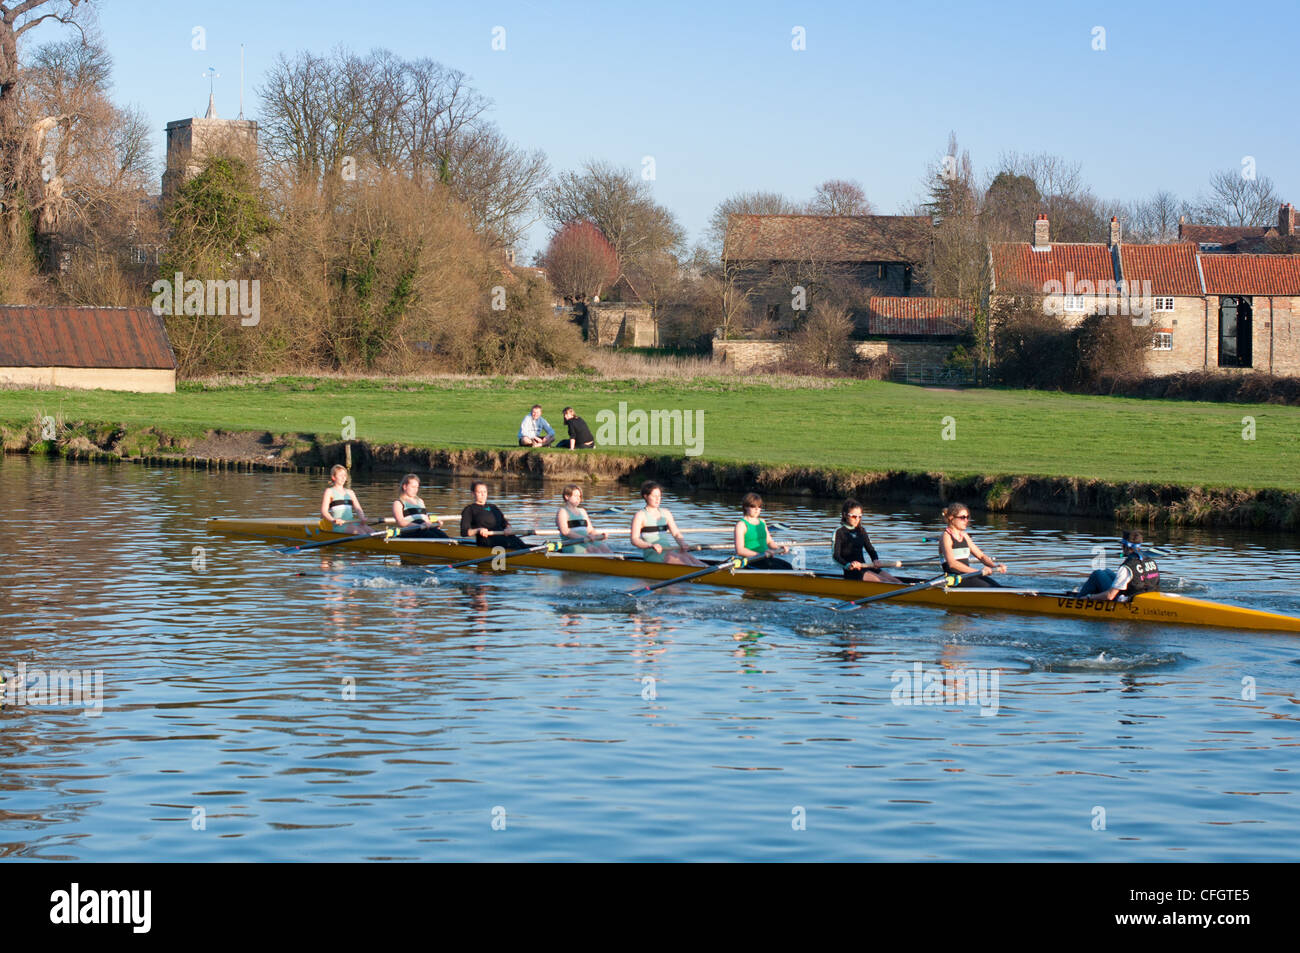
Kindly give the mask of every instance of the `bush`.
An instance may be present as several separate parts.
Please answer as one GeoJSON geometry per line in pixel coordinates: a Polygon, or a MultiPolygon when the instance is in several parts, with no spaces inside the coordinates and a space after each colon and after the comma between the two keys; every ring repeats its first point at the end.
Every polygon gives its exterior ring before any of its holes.
{"type": "Polygon", "coordinates": [[[1031,296],[1016,296],[998,305],[991,318],[998,375],[1003,383],[1020,387],[1054,390],[1071,384],[1075,377],[1076,355],[1072,332],[1060,317],[1043,313],[1041,304],[1031,296]]]}
{"type": "Polygon", "coordinates": [[[849,310],[837,301],[814,305],[801,326],[792,337],[795,360],[805,362],[824,371],[848,366],[855,360],[851,337],[854,327],[849,310]]]}
{"type": "Polygon", "coordinates": [[[1098,315],[1088,316],[1073,332],[1076,360],[1074,386],[1085,391],[1100,393],[1112,393],[1129,382],[1144,378],[1146,354],[1151,344],[1152,331],[1149,326],[1134,325],[1129,315],[1098,315]]]}

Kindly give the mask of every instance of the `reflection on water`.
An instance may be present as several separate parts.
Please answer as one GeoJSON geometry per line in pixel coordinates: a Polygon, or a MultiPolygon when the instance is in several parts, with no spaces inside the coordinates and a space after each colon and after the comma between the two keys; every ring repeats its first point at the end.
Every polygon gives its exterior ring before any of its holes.
{"type": "MultiPolygon", "coordinates": [[[[333,550],[280,557],[263,544],[204,536],[203,521],[212,515],[309,515],[320,498],[321,477],[215,473],[7,458],[0,472],[10,531],[0,536],[0,667],[66,674],[103,672],[102,715],[58,700],[58,675],[48,693],[13,686],[2,714],[6,757],[0,770],[0,852],[47,859],[913,859],[1293,859],[1300,639],[1292,636],[962,613],[884,603],[845,615],[805,596],[758,597],[697,586],[627,601],[625,580],[530,571],[430,573],[388,558],[333,550]],[[997,715],[940,695],[935,703],[895,705],[895,673],[916,669],[949,685],[977,672],[998,674],[997,715]]],[[[1182,591],[1297,615],[1295,539],[1184,529],[1161,538],[1180,554],[1161,566],[1182,591]]],[[[1113,546],[1114,526],[1087,521],[979,517],[975,539],[1022,571],[1015,583],[1046,587],[1087,576],[1095,545],[1113,546]]],[[[891,557],[927,556],[936,514],[889,509],[868,514],[877,548],[891,557]]],[[[493,497],[518,524],[548,525],[560,488],[513,481],[494,485],[493,497]]],[[[768,497],[768,513],[823,541],[834,527],[839,505],[768,497]]],[[[739,510],[734,495],[669,496],[681,525],[728,524],[739,510]]],[[[468,498],[468,481],[429,480],[421,492],[432,509],[455,512],[468,498]]],[[[357,483],[368,511],[386,510],[395,477],[357,483]]],[[[632,489],[591,487],[589,506],[633,505],[632,489]]],[[[598,517],[608,527],[631,516],[598,517]]]]}

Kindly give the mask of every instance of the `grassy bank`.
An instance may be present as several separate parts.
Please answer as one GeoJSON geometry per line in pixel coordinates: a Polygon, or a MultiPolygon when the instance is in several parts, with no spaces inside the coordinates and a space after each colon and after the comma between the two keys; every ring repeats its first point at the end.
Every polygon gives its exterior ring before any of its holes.
{"type": "MultiPolygon", "coordinates": [[[[186,384],[175,395],[143,395],[109,392],[0,390],[0,422],[11,435],[47,414],[61,423],[96,422],[137,430],[148,426],[179,437],[198,438],[210,430],[316,434],[327,440],[339,440],[348,417],[355,421],[355,439],[369,443],[459,449],[514,447],[519,421],[535,401],[562,434],[559,409],[571,403],[596,430],[599,410],[616,411],[621,400],[632,409],[703,411],[700,460],[828,470],[942,472],[953,478],[976,474],[1046,476],[1215,487],[1300,490],[1300,408],[1274,405],[1233,405],[994,390],[942,391],[871,381],[741,381],[716,378],[646,383],[579,378],[537,380],[453,379],[424,382],[289,378],[227,387],[186,384]],[[1243,439],[1243,417],[1253,418],[1255,440],[1243,439]]],[[[681,449],[627,446],[608,448],[612,454],[681,453],[681,449]]]]}

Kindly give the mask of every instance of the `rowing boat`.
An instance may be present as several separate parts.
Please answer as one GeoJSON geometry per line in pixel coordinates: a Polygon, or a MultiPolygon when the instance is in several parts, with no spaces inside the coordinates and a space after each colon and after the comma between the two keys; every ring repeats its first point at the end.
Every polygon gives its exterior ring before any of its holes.
{"type": "MultiPolygon", "coordinates": [[[[1148,622],[1300,633],[1300,618],[1163,592],[1142,593],[1127,602],[1079,599],[1068,594],[1026,589],[954,587],[922,590],[898,596],[896,602],[935,606],[950,610],[1005,611],[1110,621],[1148,622]]],[[[840,575],[806,570],[723,570],[692,581],[700,584],[854,600],[902,589],[900,585],[847,580],[840,575]]],[[[694,567],[644,561],[634,555],[582,555],[554,552],[512,556],[510,566],[667,581],[694,571],[694,567]]],[[[207,525],[210,534],[231,537],[250,537],[278,543],[341,539],[349,535],[320,529],[317,518],[303,519],[211,519],[207,525]]],[[[336,547],[398,555],[406,560],[452,562],[484,556],[484,548],[455,540],[384,538],[358,535],[336,547]]]]}

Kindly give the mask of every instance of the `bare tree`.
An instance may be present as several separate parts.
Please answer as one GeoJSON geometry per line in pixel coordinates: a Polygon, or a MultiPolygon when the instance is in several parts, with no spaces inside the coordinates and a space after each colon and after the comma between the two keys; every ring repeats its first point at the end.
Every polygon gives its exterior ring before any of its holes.
{"type": "Polygon", "coordinates": [[[874,213],[873,207],[859,182],[852,180],[830,179],[817,186],[814,196],[808,207],[809,214],[835,216],[858,215],[870,215],[874,213]]]}
{"type": "Polygon", "coordinates": [[[1200,224],[1231,226],[1265,226],[1275,222],[1280,201],[1271,180],[1267,176],[1248,178],[1240,171],[1226,170],[1211,175],[1209,194],[1199,199],[1196,205],[1196,213],[1200,224]]]}
{"type": "Polygon", "coordinates": [[[86,0],[20,0],[16,2],[0,2],[0,193],[3,197],[3,214],[7,236],[11,242],[27,227],[26,213],[33,213],[38,225],[48,203],[61,204],[58,182],[51,188],[43,176],[41,167],[46,138],[53,129],[71,121],[72,117],[64,112],[36,116],[24,115],[22,104],[24,86],[18,47],[19,38],[48,20],[74,27],[85,40],[83,22],[88,19],[86,0]]]}
{"type": "Polygon", "coordinates": [[[624,267],[632,266],[642,257],[665,251],[677,252],[684,247],[685,232],[669,210],[655,202],[648,182],[639,178],[635,172],[599,160],[588,160],[580,170],[560,173],[541,193],[540,200],[544,216],[556,231],[572,221],[585,220],[594,223],[611,243],[624,267]]]}
{"type": "Polygon", "coordinates": [[[1159,190],[1146,199],[1135,200],[1128,208],[1125,230],[1134,241],[1153,243],[1170,243],[1177,240],[1179,219],[1183,206],[1175,194],[1167,190],[1159,190]]]}
{"type": "Polygon", "coordinates": [[[773,192],[754,191],[738,193],[722,201],[715,209],[710,218],[706,231],[706,249],[716,261],[721,260],[729,221],[731,215],[750,215],[797,214],[800,210],[799,205],[782,194],[773,192]]]}
{"type": "Polygon", "coordinates": [[[449,158],[449,184],[454,193],[466,204],[480,233],[502,247],[514,246],[537,218],[533,211],[538,193],[549,175],[549,167],[545,154],[539,150],[529,152],[513,145],[493,126],[485,125],[472,136],[465,136],[452,146],[449,158]]]}

